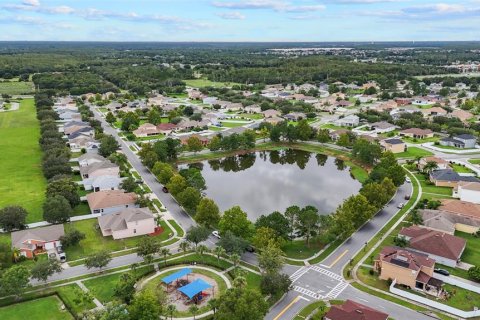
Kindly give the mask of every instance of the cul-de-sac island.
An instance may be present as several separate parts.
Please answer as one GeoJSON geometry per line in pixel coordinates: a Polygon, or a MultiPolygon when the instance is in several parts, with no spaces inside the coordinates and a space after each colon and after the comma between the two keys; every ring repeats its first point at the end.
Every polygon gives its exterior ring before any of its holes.
{"type": "Polygon", "coordinates": [[[272,320],[379,320],[480,319],[480,42],[416,41],[400,42],[298,42],[348,39],[343,28],[356,37],[356,29],[365,29],[363,39],[397,39],[451,40],[449,32],[432,26],[439,21],[478,18],[479,3],[431,4],[421,23],[411,18],[427,10],[424,1],[298,1],[137,2],[116,4],[66,1],[10,1],[0,4],[0,113],[0,320],[155,320],[159,319],[272,320]],[[329,16],[335,14],[337,34],[291,31],[329,16]],[[362,16],[366,5],[372,12],[384,6],[402,18],[386,23],[380,15],[362,16]],[[296,42],[277,42],[276,31],[288,39],[298,32],[296,42]],[[191,19],[201,13],[211,15],[209,23],[191,19]],[[390,23],[406,28],[387,29],[390,23]],[[177,9],[179,17],[168,16],[177,9]],[[201,42],[205,39],[228,42],[201,42]]]}

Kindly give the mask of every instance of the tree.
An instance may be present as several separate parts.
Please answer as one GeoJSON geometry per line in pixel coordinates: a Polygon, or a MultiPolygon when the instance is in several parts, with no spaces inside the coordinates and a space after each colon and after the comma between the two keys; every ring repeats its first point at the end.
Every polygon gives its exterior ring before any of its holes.
{"type": "Polygon", "coordinates": [[[214,136],[210,141],[208,145],[209,150],[212,151],[216,151],[220,149],[222,144],[221,142],[221,138],[218,136],[214,136]]]}
{"type": "Polygon", "coordinates": [[[296,224],[296,229],[298,230],[299,234],[305,237],[307,246],[309,246],[311,237],[316,234],[316,230],[319,225],[320,217],[316,208],[311,206],[307,206],[300,211],[297,217],[296,224]]]}
{"type": "Polygon", "coordinates": [[[221,257],[226,254],[226,250],[222,247],[220,246],[216,246],[214,250],[215,251],[213,251],[217,258],[218,263],[220,261],[220,257],[221,257]]]}
{"type": "Polygon", "coordinates": [[[361,194],[357,194],[357,195],[347,198],[341,206],[343,213],[350,217],[354,224],[355,228],[358,228],[371,218],[376,211],[375,207],[369,203],[365,196],[361,194]]]}
{"type": "Polygon", "coordinates": [[[284,215],[277,211],[275,211],[270,214],[266,216],[264,215],[260,216],[255,223],[255,227],[258,228],[263,227],[267,227],[275,231],[276,235],[286,240],[288,239],[292,230],[289,219],[287,219],[284,215]]]}
{"type": "Polygon", "coordinates": [[[47,260],[37,261],[34,265],[31,270],[31,275],[33,279],[36,279],[40,281],[46,282],[48,278],[54,274],[55,273],[59,273],[63,270],[58,260],[54,259],[49,259],[47,260]]]}
{"type": "Polygon", "coordinates": [[[214,316],[219,305],[219,299],[215,298],[210,298],[212,299],[209,299],[207,303],[210,308],[213,312],[214,316]]]}
{"type": "Polygon", "coordinates": [[[161,115],[159,111],[155,108],[153,108],[147,113],[148,122],[154,125],[157,125],[161,123],[161,115]]]}
{"type": "Polygon", "coordinates": [[[199,137],[195,136],[191,136],[186,140],[187,148],[188,150],[195,153],[202,150],[203,149],[203,145],[199,137]]]}
{"type": "Polygon", "coordinates": [[[86,312],[84,314],[82,319],[87,320],[130,320],[130,317],[127,308],[126,304],[120,304],[117,302],[111,302],[106,304],[104,308],[96,308],[86,312]]]}
{"type": "Polygon", "coordinates": [[[210,230],[207,228],[203,226],[194,226],[189,229],[186,234],[186,240],[191,243],[195,244],[195,249],[197,249],[198,244],[208,239],[208,238],[210,234],[210,230]]]}
{"type": "Polygon", "coordinates": [[[305,141],[310,139],[311,138],[313,134],[313,130],[306,119],[303,119],[299,121],[296,128],[297,134],[298,139],[301,140],[305,141]]]}
{"type": "Polygon", "coordinates": [[[47,186],[46,193],[46,197],[52,197],[58,195],[62,196],[67,199],[69,203],[72,208],[80,204],[80,198],[78,194],[78,185],[70,179],[66,178],[61,178],[63,179],[54,180],[50,182],[47,186]]]}
{"type": "Polygon", "coordinates": [[[196,209],[195,219],[198,223],[210,228],[217,226],[220,220],[220,214],[219,209],[215,202],[211,199],[207,198],[202,198],[199,203],[196,209]]]}
{"type": "Polygon", "coordinates": [[[168,183],[170,180],[175,174],[175,172],[171,165],[167,163],[157,161],[154,165],[152,169],[152,173],[156,176],[160,183],[164,185],[168,183]]]}
{"type": "Polygon", "coordinates": [[[181,192],[187,187],[187,183],[185,179],[185,178],[178,174],[175,174],[170,180],[167,184],[166,186],[171,194],[175,196],[177,195],[181,192]]]}
{"type": "Polygon", "coordinates": [[[29,285],[30,271],[26,266],[22,265],[15,265],[5,270],[2,275],[0,279],[0,292],[4,295],[14,295],[17,299],[22,294],[29,285]]]}
{"type": "Polygon", "coordinates": [[[476,281],[480,281],[480,266],[473,266],[469,268],[468,273],[469,277],[474,280],[476,281]]]}
{"type": "Polygon", "coordinates": [[[230,260],[232,261],[234,269],[236,269],[241,259],[240,255],[237,253],[232,253],[230,256],[230,260]]]}
{"type": "Polygon", "coordinates": [[[136,281],[136,279],[131,272],[124,272],[126,273],[122,273],[119,280],[116,284],[114,290],[114,295],[119,298],[124,302],[128,304],[133,300],[134,295],[136,291],[135,287],[136,281]]]}
{"type": "Polygon", "coordinates": [[[353,157],[362,163],[366,165],[372,165],[376,163],[376,162],[381,156],[382,151],[380,145],[376,143],[372,143],[366,140],[361,138],[356,140],[353,146],[352,153],[353,157]]]}
{"type": "Polygon", "coordinates": [[[268,310],[268,304],[257,290],[248,289],[244,287],[234,287],[229,289],[223,294],[221,300],[220,298],[215,318],[218,320],[242,320],[246,319],[251,320],[263,320],[268,310]]]}
{"type": "Polygon", "coordinates": [[[196,304],[192,304],[189,308],[189,312],[193,315],[193,320],[197,319],[196,318],[196,314],[198,313],[199,309],[197,305],[196,304]]]}
{"type": "Polygon", "coordinates": [[[155,294],[152,290],[144,290],[137,294],[134,299],[132,303],[129,308],[130,318],[137,320],[146,320],[159,319],[161,312],[161,306],[159,306],[157,298],[155,294]]]}
{"type": "Polygon", "coordinates": [[[284,263],[284,259],[283,254],[284,254],[280,248],[273,246],[268,246],[259,252],[258,256],[259,266],[265,273],[278,273],[281,269],[284,263]]]}
{"type": "Polygon", "coordinates": [[[72,211],[70,204],[62,195],[57,195],[52,197],[47,198],[43,206],[43,217],[47,222],[55,224],[62,223],[69,221],[72,211]]]}
{"type": "Polygon", "coordinates": [[[250,221],[248,220],[247,215],[239,206],[235,206],[230,209],[226,210],[220,220],[219,225],[219,229],[223,235],[228,231],[237,236],[245,239],[249,238],[252,234],[253,229],[250,221]]]}
{"type": "Polygon", "coordinates": [[[419,214],[417,210],[412,210],[409,215],[409,220],[411,223],[415,225],[419,225],[423,224],[423,219],[422,215],[419,214]]]}
{"type": "Polygon", "coordinates": [[[205,189],[206,187],[205,179],[203,177],[200,170],[197,168],[190,167],[192,168],[184,169],[179,170],[179,174],[183,176],[186,180],[188,185],[195,188],[200,191],[205,189]]]}
{"type": "Polygon", "coordinates": [[[429,173],[437,169],[438,167],[438,163],[434,161],[427,161],[427,162],[423,168],[423,172],[428,173],[429,173]]]}
{"type": "MultiPolygon", "coordinates": [[[[173,315],[176,311],[177,309],[175,305],[173,304],[169,304],[166,308],[167,313],[170,315],[170,319],[173,320],[173,315]]],[[[211,298],[209,301],[212,300],[211,298]]]]}
{"type": "Polygon", "coordinates": [[[127,177],[127,178],[123,180],[120,186],[121,188],[122,189],[127,192],[134,192],[137,188],[138,186],[134,179],[131,177],[127,177]]]}
{"type": "Polygon", "coordinates": [[[199,244],[197,248],[196,246],[196,253],[199,254],[203,261],[203,257],[204,253],[208,252],[208,247],[202,244],[200,244],[200,246],[199,244]]]}
{"type": "Polygon", "coordinates": [[[108,112],[105,119],[106,119],[106,121],[110,124],[114,123],[116,121],[116,117],[114,116],[112,112],[108,112]]]}
{"type": "Polygon", "coordinates": [[[317,140],[321,143],[326,143],[330,141],[331,140],[330,135],[328,129],[319,129],[318,132],[317,136],[317,140]]]}
{"type": "Polygon", "coordinates": [[[369,176],[369,181],[377,181],[377,182],[381,181],[386,177],[390,178],[397,187],[401,185],[405,182],[405,172],[403,168],[399,165],[393,153],[389,152],[385,152],[380,160],[380,162],[374,167],[369,176]]]}
{"type": "Polygon", "coordinates": [[[167,257],[172,254],[171,253],[169,249],[167,248],[163,248],[160,250],[160,254],[164,257],[164,263],[166,267],[167,261],[167,257]]]}
{"type": "Polygon", "coordinates": [[[393,241],[396,246],[404,248],[408,246],[409,245],[409,241],[404,237],[402,236],[398,236],[394,238],[393,241]]]}
{"type": "Polygon", "coordinates": [[[85,258],[85,266],[88,268],[86,269],[97,268],[101,270],[101,269],[108,265],[108,263],[113,259],[108,251],[103,250],[96,253],[94,253],[90,255],[85,258]]]}
{"type": "Polygon", "coordinates": [[[184,190],[177,194],[177,199],[180,204],[190,213],[194,213],[196,208],[199,204],[201,197],[200,190],[199,192],[196,188],[190,187],[188,187],[184,189],[184,190]]]}
{"type": "Polygon", "coordinates": [[[123,116],[122,121],[121,129],[124,131],[128,131],[130,132],[138,128],[140,121],[139,116],[134,112],[128,112],[123,116]]]}
{"type": "Polygon", "coordinates": [[[137,255],[143,258],[147,263],[152,260],[153,255],[159,253],[161,246],[160,242],[156,239],[153,237],[144,237],[138,242],[137,251],[137,255]]]}
{"type": "Polygon", "coordinates": [[[263,275],[261,281],[260,287],[263,294],[268,295],[273,295],[282,294],[288,292],[291,288],[292,282],[288,275],[284,274],[274,273],[268,273],[263,275]]]}
{"type": "Polygon", "coordinates": [[[0,228],[4,229],[4,231],[9,232],[13,230],[21,230],[26,228],[26,218],[28,213],[23,207],[17,206],[8,206],[0,209],[0,228]]]}
{"type": "Polygon", "coordinates": [[[294,238],[293,237],[292,233],[294,229],[296,224],[296,220],[300,212],[300,208],[298,206],[294,205],[287,208],[285,212],[285,216],[289,222],[290,238],[294,238]]]}
{"type": "Polygon", "coordinates": [[[100,146],[98,152],[100,155],[106,158],[110,156],[110,155],[114,153],[118,150],[120,146],[116,139],[113,136],[109,135],[104,135],[100,141],[100,146]]]}
{"type": "Polygon", "coordinates": [[[272,229],[268,227],[260,227],[256,229],[255,234],[252,239],[252,242],[255,247],[260,250],[267,247],[272,246],[279,248],[282,246],[285,240],[277,235],[277,233],[272,229]]]}
{"type": "Polygon", "coordinates": [[[78,230],[76,229],[71,229],[64,234],[66,235],[61,236],[59,240],[61,241],[62,247],[66,248],[69,247],[77,245],[80,241],[85,239],[86,235],[78,230]]]}
{"type": "Polygon", "coordinates": [[[220,246],[225,249],[225,251],[229,254],[235,253],[240,254],[244,252],[248,245],[247,241],[240,237],[235,236],[232,232],[226,230],[225,234],[223,234],[221,238],[217,243],[220,246]]]}
{"type": "Polygon", "coordinates": [[[182,251],[183,251],[184,255],[190,248],[190,246],[189,242],[185,241],[182,241],[179,245],[179,249],[177,250],[182,251]]]}

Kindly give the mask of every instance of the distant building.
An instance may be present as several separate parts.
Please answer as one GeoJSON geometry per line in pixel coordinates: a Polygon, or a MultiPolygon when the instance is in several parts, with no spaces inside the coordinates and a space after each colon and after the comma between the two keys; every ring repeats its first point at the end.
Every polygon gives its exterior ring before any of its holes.
{"type": "Polygon", "coordinates": [[[401,153],[406,151],[407,150],[407,146],[406,145],[401,139],[392,138],[390,139],[380,140],[380,144],[385,151],[389,151],[393,153],[401,153]]]}
{"type": "Polygon", "coordinates": [[[451,169],[445,169],[443,170],[435,170],[431,172],[429,177],[431,182],[433,182],[436,186],[449,187],[456,188],[460,182],[480,182],[478,178],[471,176],[462,176],[458,174],[458,173],[451,169]]]}
{"type": "Polygon", "coordinates": [[[464,149],[470,149],[475,148],[477,140],[476,137],[470,134],[460,134],[462,135],[457,135],[452,137],[442,138],[439,143],[443,146],[447,146],[464,149]]]}
{"type": "Polygon", "coordinates": [[[349,115],[347,116],[339,119],[335,121],[335,124],[339,126],[354,127],[358,126],[360,121],[359,117],[355,115],[349,115]]]}
{"type": "Polygon", "coordinates": [[[412,138],[421,139],[430,138],[434,136],[433,130],[428,129],[412,128],[400,131],[400,136],[403,136],[412,138]]]}
{"type": "Polygon", "coordinates": [[[453,197],[458,197],[461,201],[472,202],[470,203],[480,204],[480,182],[459,182],[456,188],[454,188],[453,193],[453,197]]]}

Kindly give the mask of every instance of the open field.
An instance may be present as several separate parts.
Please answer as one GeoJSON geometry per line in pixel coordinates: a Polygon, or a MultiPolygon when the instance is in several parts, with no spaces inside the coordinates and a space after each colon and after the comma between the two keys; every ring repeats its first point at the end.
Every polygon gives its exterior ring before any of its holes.
{"type": "Polygon", "coordinates": [[[14,112],[10,112],[0,113],[0,162],[2,165],[0,167],[0,207],[17,204],[23,206],[29,213],[26,221],[30,223],[43,220],[42,215],[42,207],[45,196],[46,181],[43,175],[41,167],[41,161],[42,153],[38,143],[40,135],[38,121],[36,117],[33,99],[26,99],[21,101],[20,109],[14,112]]]}
{"type": "Polygon", "coordinates": [[[314,241],[310,241],[310,245],[307,247],[305,240],[296,240],[294,241],[290,241],[283,245],[282,248],[288,258],[300,259],[304,259],[309,258],[315,254],[322,249],[324,245],[320,243],[314,241]]]}
{"type": "Polygon", "coordinates": [[[207,86],[214,87],[227,87],[232,86],[237,84],[238,83],[217,82],[211,81],[207,79],[197,79],[183,80],[183,82],[185,82],[187,86],[194,87],[209,87],[207,86]]]}
{"type": "Polygon", "coordinates": [[[65,320],[74,319],[72,315],[66,310],[61,310],[60,307],[62,303],[60,299],[54,295],[48,297],[37,299],[0,308],[0,319],[11,320],[22,320],[26,319],[33,320],[42,320],[46,319],[53,320],[65,320]]]}
{"type": "Polygon", "coordinates": [[[0,94],[18,95],[27,94],[33,93],[34,91],[33,83],[31,82],[6,81],[8,82],[0,82],[0,94]]]}

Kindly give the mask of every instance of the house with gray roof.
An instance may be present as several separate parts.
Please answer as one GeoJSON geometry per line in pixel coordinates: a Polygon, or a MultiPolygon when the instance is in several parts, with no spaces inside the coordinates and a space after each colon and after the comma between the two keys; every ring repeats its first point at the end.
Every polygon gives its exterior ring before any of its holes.
{"type": "Polygon", "coordinates": [[[98,222],[103,236],[112,236],[114,240],[121,239],[153,233],[155,232],[156,225],[154,217],[150,210],[147,208],[128,208],[119,212],[98,217],[98,222]]]}
{"type": "Polygon", "coordinates": [[[107,161],[107,159],[100,155],[95,153],[86,153],[78,157],[79,166],[82,167],[88,166],[93,164],[96,163],[107,161]]]}
{"type": "Polygon", "coordinates": [[[440,140],[440,144],[443,146],[447,146],[464,149],[470,149],[475,148],[477,141],[476,137],[470,134],[460,134],[462,135],[458,135],[451,137],[447,137],[440,140]]]}
{"type": "Polygon", "coordinates": [[[102,175],[91,179],[91,184],[89,184],[94,192],[102,191],[107,190],[116,190],[120,189],[120,186],[123,180],[123,179],[117,176],[106,175],[102,175]]]}
{"type": "Polygon", "coordinates": [[[21,254],[27,258],[31,259],[36,255],[48,252],[51,250],[57,251],[55,249],[61,247],[60,238],[65,234],[63,224],[53,225],[44,227],[34,228],[13,232],[11,234],[11,242],[12,248],[16,248],[19,249],[21,254]]]}
{"type": "Polygon", "coordinates": [[[442,170],[435,170],[431,172],[429,178],[436,186],[453,187],[453,188],[458,187],[459,182],[480,182],[478,178],[471,176],[467,176],[461,175],[451,169],[444,169],[442,170]]]}

